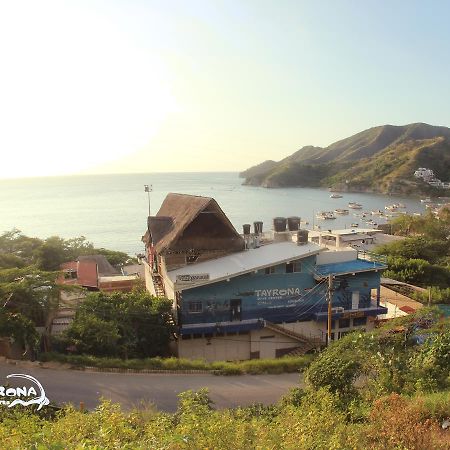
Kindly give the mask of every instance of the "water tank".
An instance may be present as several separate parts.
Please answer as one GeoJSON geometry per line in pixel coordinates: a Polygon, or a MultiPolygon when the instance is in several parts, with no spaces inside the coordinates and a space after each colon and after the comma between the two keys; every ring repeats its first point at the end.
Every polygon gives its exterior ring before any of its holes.
{"type": "Polygon", "coordinates": [[[298,245],[304,245],[308,243],[308,234],[309,234],[308,230],[302,229],[301,229],[297,231],[297,241],[298,245]]]}
{"type": "Polygon", "coordinates": [[[263,228],[263,222],[261,221],[256,221],[252,224],[254,224],[254,232],[257,236],[258,235],[262,234],[263,228]]]}
{"type": "Polygon", "coordinates": [[[300,217],[294,216],[287,218],[288,223],[288,227],[289,231],[298,231],[300,228],[300,217]]]}
{"type": "Polygon", "coordinates": [[[282,232],[286,231],[286,227],[287,221],[285,217],[275,217],[273,220],[274,231],[277,232],[282,232]]]}
{"type": "Polygon", "coordinates": [[[251,231],[250,232],[251,228],[251,225],[249,224],[244,224],[243,227],[243,234],[245,235],[249,235],[251,231]]]}

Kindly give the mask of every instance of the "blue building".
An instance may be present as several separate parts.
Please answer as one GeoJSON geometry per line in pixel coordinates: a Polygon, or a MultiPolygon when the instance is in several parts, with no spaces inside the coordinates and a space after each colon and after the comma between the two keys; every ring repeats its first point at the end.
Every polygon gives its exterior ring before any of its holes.
{"type": "Polygon", "coordinates": [[[174,300],[174,311],[179,330],[176,350],[179,357],[202,358],[209,360],[240,360],[254,358],[278,357],[287,354],[301,354],[324,345],[327,337],[328,295],[332,300],[332,340],[354,329],[370,329],[377,315],[385,312],[385,308],[380,307],[380,273],[386,267],[384,261],[367,257],[350,248],[333,251],[305,239],[305,233],[297,230],[277,227],[277,231],[263,233],[259,224],[251,234],[247,226],[244,236],[236,231],[214,199],[178,194],[169,194],[155,217],[150,217],[144,239],[147,249],[146,280],[147,288],[153,295],[164,295],[174,300]],[[330,291],[328,282],[330,274],[332,279],[330,291]]]}

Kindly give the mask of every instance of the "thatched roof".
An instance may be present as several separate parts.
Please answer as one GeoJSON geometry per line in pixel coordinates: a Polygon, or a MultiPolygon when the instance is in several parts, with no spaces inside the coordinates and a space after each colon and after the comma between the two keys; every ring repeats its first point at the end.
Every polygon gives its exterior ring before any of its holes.
{"type": "Polygon", "coordinates": [[[213,213],[227,229],[228,237],[240,243],[242,239],[233,226],[227,217],[213,198],[183,194],[169,193],[166,197],[157,215],[148,218],[148,227],[152,242],[155,247],[155,250],[159,253],[169,248],[175,244],[189,225],[202,213],[213,213]]]}

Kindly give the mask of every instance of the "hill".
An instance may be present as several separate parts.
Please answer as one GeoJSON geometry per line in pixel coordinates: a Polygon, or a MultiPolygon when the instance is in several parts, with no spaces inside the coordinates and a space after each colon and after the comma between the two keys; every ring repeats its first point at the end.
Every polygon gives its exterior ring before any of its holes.
{"type": "Polygon", "coordinates": [[[432,193],[433,189],[426,184],[415,179],[412,172],[419,167],[427,167],[433,169],[437,177],[446,181],[450,178],[450,128],[419,123],[401,126],[383,125],[366,130],[325,147],[306,146],[278,162],[266,161],[239,174],[245,179],[245,184],[269,187],[307,186],[314,187],[330,187],[336,190],[410,194],[408,193],[432,193]]]}

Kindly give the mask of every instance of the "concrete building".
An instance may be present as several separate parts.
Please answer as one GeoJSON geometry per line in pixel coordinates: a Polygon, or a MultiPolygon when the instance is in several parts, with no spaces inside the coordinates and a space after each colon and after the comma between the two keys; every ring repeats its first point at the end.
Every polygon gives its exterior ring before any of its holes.
{"type": "Polygon", "coordinates": [[[261,222],[255,222],[254,233],[245,225],[243,236],[237,232],[214,199],[178,194],[168,194],[157,215],[148,218],[148,228],[143,238],[147,251],[145,267],[147,289],[154,295],[163,295],[173,300],[174,313],[178,329],[177,352],[179,357],[202,358],[209,360],[240,360],[254,358],[271,358],[289,354],[303,353],[324,345],[326,341],[328,309],[327,297],[330,274],[332,279],[332,339],[337,339],[353,329],[371,329],[377,316],[388,311],[380,305],[380,272],[387,267],[382,259],[370,258],[350,248],[330,252],[324,247],[309,241],[304,230],[298,231],[299,221],[291,221],[286,229],[287,220],[278,221],[273,232],[263,232],[261,222]]]}

